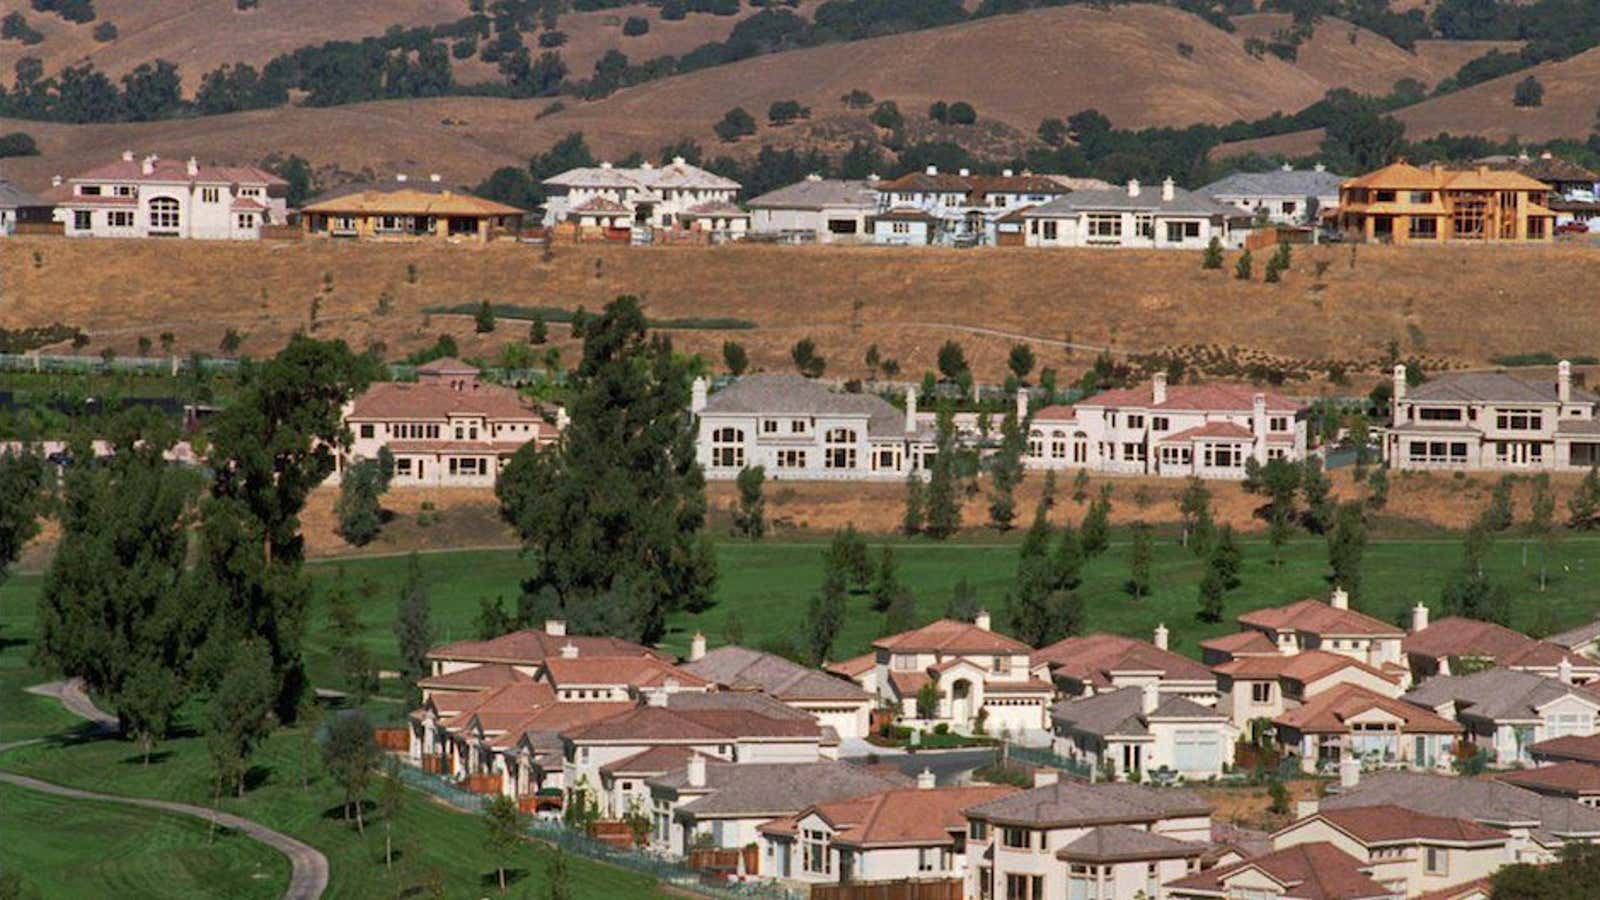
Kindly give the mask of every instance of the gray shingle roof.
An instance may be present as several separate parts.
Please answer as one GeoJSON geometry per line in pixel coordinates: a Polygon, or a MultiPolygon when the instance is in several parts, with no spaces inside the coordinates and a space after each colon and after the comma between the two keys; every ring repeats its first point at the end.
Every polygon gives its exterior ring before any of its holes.
{"type": "Polygon", "coordinates": [[[1123,825],[1095,827],[1057,851],[1057,858],[1063,860],[1101,861],[1106,862],[1200,856],[1209,849],[1209,844],[1182,841],[1160,834],[1123,825]]]}
{"type": "Polygon", "coordinates": [[[1222,720],[1224,715],[1181,697],[1165,697],[1148,717],[1142,713],[1143,691],[1137,687],[1127,687],[1087,697],[1061,701],[1052,708],[1052,720],[1065,727],[1101,736],[1114,735],[1147,735],[1149,719],[1176,718],[1206,718],[1222,720]]]}
{"type": "Polygon", "coordinates": [[[1576,689],[1555,679],[1519,670],[1493,668],[1463,676],[1438,676],[1431,678],[1402,698],[1408,701],[1432,709],[1452,701],[1456,704],[1458,720],[1463,715],[1490,721],[1535,719],[1539,717],[1538,708],[1569,694],[1578,693],[1576,689]]]}
{"type": "Polygon", "coordinates": [[[851,207],[871,210],[877,208],[877,193],[875,183],[863,180],[817,179],[810,178],[780,188],[750,200],[747,205],[752,208],[787,208],[817,210],[827,207],[851,207]]]}
{"type": "Polygon", "coordinates": [[[710,189],[739,190],[740,184],[679,159],[675,160],[666,166],[615,167],[607,165],[573,168],[545,180],[544,184],[556,187],[609,187],[643,189],[710,189]]]}
{"type": "Polygon", "coordinates": [[[745,376],[710,397],[703,412],[712,414],[725,413],[767,415],[809,415],[858,416],[867,419],[869,435],[893,436],[904,433],[904,415],[877,395],[836,392],[814,381],[797,375],[758,374],[745,376]]]}
{"type": "Polygon", "coordinates": [[[818,670],[805,667],[773,654],[737,646],[727,646],[708,652],[702,659],[681,665],[685,671],[732,689],[756,689],[781,700],[833,700],[857,702],[870,699],[870,695],[852,683],[818,670]]]}
{"type": "Polygon", "coordinates": [[[1345,176],[1326,171],[1280,169],[1267,172],[1236,172],[1201,188],[1196,192],[1206,197],[1233,196],[1249,197],[1262,196],[1337,196],[1345,176]]]}
{"type": "Polygon", "coordinates": [[[1030,827],[1077,827],[1101,824],[1138,823],[1150,822],[1169,817],[1207,815],[1211,808],[1197,793],[1184,790],[1150,788],[1142,785],[1115,783],[1091,784],[1063,781],[1054,784],[1012,795],[969,808],[967,814],[994,822],[1030,827]]]}
{"type": "Polygon", "coordinates": [[[41,207],[53,205],[46,201],[25,191],[11,182],[0,179],[0,208],[11,209],[29,207],[41,207]]]}
{"type": "Polygon", "coordinates": [[[1408,772],[1382,772],[1362,776],[1360,783],[1352,789],[1341,789],[1320,801],[1321,808],[1334,809],[1393,804],[1425,814],[1468,819],[1495,827],[1528,826],[1547,835],[1600,834],[1600,810],[1567,799],[1545,796],[1503,782],[1408,772]]]}
{"type": "MultiPolygon", "coordinates": [[[[1477,402],[1486,401],[1540,403],[1557,403],[1557,388],[1555,382],[1535,382],[1522,380],[1503,372],[1473,372],[1444,374],[1408,390],[1404,399],[1439,402],[1477,402]]],[[[1581,402],[1600,402],[1599,396],[1574,386],[1571,397],[1581,402]]]]}
{"type": "Polygon", "coordinates": [[[1588,623],[1550,636],[1546,640],[1570,649],[1600,637],[1600,617],[1588,623]]]}
{"type": "Polygon", "coordinates": [[[706,767],[706,788],[688,789],[687,771],[671,773],[647,780],[647,784],[670,794],[706,791],[703,795],[682,805],[679,809],[699,817],[752,817],[766,814],[775,818],[796,813],[811,805],[905,786],[911,781],[899,772],[873,770],[837,760],[806,763],[708,763],[706,767]]]}
{"type": "Polygon", "coordinates": [[[1130,196],[1126,189],[1106,191],[1076,191],[1025,211],[1022,215],[1028,218],[1038,217],[1051,218],[1073,217],[1086,212],[1146,212],[1170,215],[1239,216],[1242,212],[1235,207],[1222,205],[1197,192],[1175,189],[1172,200],[1162,200],[1162,188],[1159,184],[1144,187],[1138,196],[1130,196]]]}

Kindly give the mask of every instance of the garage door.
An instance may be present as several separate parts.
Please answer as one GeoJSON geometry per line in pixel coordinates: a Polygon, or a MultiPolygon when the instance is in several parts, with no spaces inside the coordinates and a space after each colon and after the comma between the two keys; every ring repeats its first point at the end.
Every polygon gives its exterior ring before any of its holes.
{"type": "Polygon", "coordinates": [[[1181,772],[1204,772],[1217,771],[1220,767],[1220,741],[1215,732],[1203,730],[1179,730],[1175,736],[1175,767],[1181,772]]]}

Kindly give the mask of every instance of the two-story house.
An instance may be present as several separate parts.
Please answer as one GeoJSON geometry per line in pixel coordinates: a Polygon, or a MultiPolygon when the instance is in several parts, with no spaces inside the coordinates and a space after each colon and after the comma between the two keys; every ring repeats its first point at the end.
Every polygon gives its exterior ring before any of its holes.
{"type": "Polygon", "coordinates": [[[1380,884],[1372,878],[1372,868],[1329,842],[1305,842],[1241,859],[1234,859],[1164,884],[1163,894],[1149,894],[1168,900],[1342,900],[1403,900],[1404,895],[1380,884]]]}
{"type": "Polygon", "coordinates": [[[64,180],[57,175],[46,198],[56,205],[54,216],[69,237],[164,237],[221,240],[258,240],[262,226],[286,222],[287,182],[258,167],[201,165],[194,157],[182,162],[151,155],[136,160],[132,151],[124,151],[120,159],[64,180]]]}
{"type": "Polygon", "coordinates": [[[1535,743],[1567,735],[1588,736],[1600,729],[1600,697],[1568,682],[1523,671],[1493,668],[1467,675],[1432,677],[1404,696],[1405,700],[1463,724],[1467,739],[1488,755],[1491,766],[1529,765],[1532,761],[1531,748],[1535,743]]]}
{"type": "Polygon", "coordinates": [[[998,225],[1015,209],[1043,204],[1070,191],[1055,179],[1006,169],[998,176],[974,175],[967,169],[942,173],[934,166],[877,184],[878,211],[872,223],[875,242],[898,244],[915,243],[966,244],[1022,243],[1006,238],[1016,230],[1007,231],[998,225]]]}
{"type": "Polygon", "coordinates": [[[716,684],[720,690],[760,692],[792,707],[813,715],[821,725],[833,729],[841,739],[865,738],[869,730],[870,714],[877,699],[853,682],[817,669],[803,666],[771,653],[730,645],[706,652],[704,635],[695,634],[688,661],[681,666],[682,670],[716,684]]]}
{"type": "Polygon", "coordinates": [[[1263,464],[1272,459],[1301,460],[1307,453],[1306,405],[1287,397],[1240,384],[1170,385],[1165,372],[1156,372],[1149,387],[1109,390],[1069,406],[1052,405],[1032,413],[1024,463],[1031,468],[1082,468],[1114,474],[1243,479],[1248,458],[1263,464]]]}
{"type": "Polygon", "coordinates": [[[1484,164],[1470,170],[1452,170],[1435,163],[1424,170],[1401,160],[1370,173],[1346,181],[1341,185],[1338,220],[1341,230],[1359,239],[1399,243],[1459,241],[1551,241],[1556,214],[1543,204],[1551,186],[1516,172],[1492,170],[1484,164]]]}
{"type": "Polygon", "coordinates": [[[1504,373],[1446,373],[1413,388],[1406,384],[1404,365],[1396,365],[1393,375],[1392,416],[1383,439],[1383,454],[1390,467],[1403,469],[1580,470],[1600,464],[1600,396],[1575,385],[1569,361],[1560,361],[1555,382],[1526,381],[1504,373]]]}
{"type": "Polygon", "coordinates": [[[513,389],[482,382],[477,368],[447,357],[418,367],[416,382],[380,382],[347,404],[342,415],[354,441],[330,479],[337,481],[349,459],[374,459],[385,446],[394,457],[393,485],[403,486],[475,487],[492,486],[500,470],[515,452],[530,441],[542,446],[556,441],[563,416],[558,412],[553,423],[546,420],[542,412],[513,389]]]}
{"type": "Polygon", "coordinates": [[[904,723],[928,729],[942,724],[959,733],[1042,735],[1049,731],[1049,707],[1055,692],[1045,663],[1032,661],[1028,644],[992,630],[989,612],[981,610],[974,623],[943,618],[920,628],[876,639],[871,653],[828,667],[876,694],[904,723]]]}
{"type": "Polygon", "coordinates": [[[1061,756],[1087,763],[1119,780],[1168,776],[1190,780],[1214,779],[1233,763],[1238,731],[1225,712],[1213,706],[1202,706],[1179,695],[1164,695],[1155,681],[1143,685],[1124,687],[1059,702],[1052,709],[1055,752],[1061,756]]]}
{"type": "Polygon", "coordinates": [[[1260,633],[1284,656],[1317,650],[1344,656],[1396,675],[1404,671],[1402,646],[1405,632],[1400,628],[1350,608],[1348,593],[1341,588],[1334,588],[1327,603],[1310,597],[1284,606],[1262,608],[1241,614],[1236,620],[1243,629],[1260,633]]]}
{"type": "Polygon", "coordinates": [[[583,228],[629,228],[636,227],[701,230],[740,235],[749,229],[750,216],[736,205],[740,184],[675,157],[670,164],[658,167],[647,162],[627,169],[604,162],[598,166],[575,168],[543,181],[548,191],[544,221],[546,225],[569,222],[583,228]]]}
{"type": "Polygon", "coordinates": [[[1163,697],[1177,696],[1203,706],[1215,706],[1218,698],[1216,679],[1204,663],[1168,650],[1169,630],[1159,623],[1153,631],[1153,642],[1149,643],[1120,635],[1101,633],[1068,637],[1035,651],[1032,656],[1035,663],[1046,662],[1058,688],[1068,697],[1089,696],[1130,687],[1156,686],[1163,697]]]}
{"type": "Polygon", "coordinates": [[[1419,603],[1412,611],[1412,625],[1402,644],[1415,683],[1432,676],[1457,674],[1453,670],[1464,663],[1470,670],[1489,666],[1524,671],[1581,684],[1600,680],[1600,660],[1578,654],[1553,640],[1537,640],[1495,623],[1455,616],[1429,623],[1429,608],[1419,603]]]}
{"type": "Polygon", "coordinates": [[[1309,170],[1297,170],[1287,163],[1277,170],[1262,172],[1235,172],[1201,188],[1195,192],[1219,203],[1232,206],[1253,217],[1274,223],[1290,225],[1313,224],[1337,208],[1341,183],[1345,177],[1328,171],[1319,163],[1309,170]]]}
{"type": "Polygon", "coordinates": [[[915,389],[908,389],[904,414],[876,395],[832,391],[812,380],[791,375],[761,374],[745,376],[709,397],[705,379],[695,379],[690,410],[698,417],[697,457],[708,479],[734,479],[744,468],[762,465],[769,480],[904,480],[908,472],[927,470],[935,450],[934,434],[918,419],[915,389]]]}
{"type": "Polygon", "coordinates": [[[1227,246],[1235,246],[1242,240],[1243,230],[1235,230],[1230,223],[1237,219],[1248,219],[1248,215],[1233,206],[1221,204],[1203,195],[1178,188],[1168,177],[1157,190],[1145,190],[1137,180],[1131,180],[1124,190],[1073,192],[1044,203],[1015,210],[1001,220],[1022,225],[1022,244],[1031,247],[1082,247],[1180,249],[1203,249],[1214,237],[1227,246]]]}
{"type": "Polygon", "coordinates": [[[1428,815],[1395,804],[1320,810],[1273,833],[1273,847],[1280,850],[1306,844],[1330,843],[1370,868],[1370,877],[1399,896],[1414,897],[1487,878],[1502,866],[1513,862],[1509,833],[1463,818],[1428,815]]]}

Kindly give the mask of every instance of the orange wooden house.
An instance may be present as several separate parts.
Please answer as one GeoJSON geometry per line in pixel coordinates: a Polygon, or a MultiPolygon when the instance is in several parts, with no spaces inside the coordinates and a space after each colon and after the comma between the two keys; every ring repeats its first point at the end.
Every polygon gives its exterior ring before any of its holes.
{"type": "Polygon", "coordinates": [[[1483,165],[1470,170],[1451,170],[1436,164],[1423,169],[1400,161],[1341,184],[1338,217],[1341,230],[1368,241],[1417,242],[1468,241],[1549,241],[1553,238],[1555,213],[1543,205],[1550,186],[1517,172],[1492,170],[1483,165]]]}

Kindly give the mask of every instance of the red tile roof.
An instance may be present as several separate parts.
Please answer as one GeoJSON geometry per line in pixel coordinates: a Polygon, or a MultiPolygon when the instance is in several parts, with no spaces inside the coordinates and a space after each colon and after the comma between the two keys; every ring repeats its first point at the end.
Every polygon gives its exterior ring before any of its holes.
{"type": "Polygon", "coordinates": [[[1353,667],[1391,682],[1397,681],[1397,675],[1379,669],[1349,657],[1321,650],[1313,650],[1287,656],[1250,656],[1237,658],[1213,667],[1214,672],[1240,680],[1286,679],[1306,684],[1344,668],[1353,667]]]}
{"type": "Polygon", "coordinates": [[[1535,639],[1497,624],[1459,617],[1445,617],[1404,638],[1402,646],[1406,653],[1437,659],[1453,656],[1480,657],[1492,659],[1502,667],[1556,667],[1563,658],[1580,668],[1593,668],[1600,664],[1575,654],[1559,645],[1535,639]]]}
{"type": "Polygon", "coordinates": [[[1370,710],[1377,709],[1403,719],[1403,732],[1455,734],[1463,731],[1460,724],[1405,701],[1386,697],[1360,685],[1341,684],[1311,698],[1302,705],[1279,716],[1273,722],[1305,733],[1328,734],[1344,733],[1350,730],[1349,720],[1370,710]]]}
{"type": "Polygon", "coordinates": [[[690,756],[703,755],[687,747],[674,745],[653,747],[619,760],[614,761],[601,767],[600,772],[610,775],[625,774],[656,775],[685,768],[690,756]]]}
{"type": "Polygon", "coordinates": [[[1044,407],[1033,414],[1034,422],[1059,422],[1076,421],[1076,412],[1074,406],[1057,404],[1044,407]]]}
{"type": "Polygon", "coordinates": [[[1574,797],[1600,795],[1600,766],[1582,762],[1564,762],[1546,766],[1497,775],[1498,780],[1546,793],[1558,793],[1574,797]]]}
{"type": "Polygon", "coordinates": [[[1253,412],[1255,394],[1265,395],[1268,411],[1292,414],[1306,406],[1284,395],[1240,383],[1217,383],[1201,385],[1171,385],[1167,388],[1165,401],[1159,404],[1154,403],[1153,387],[1147,384],[1132,388],[1108,390],[1077,402],[1079,408],[1091,407],[1140,408],[1179,410],[1253,412]]]}
{"type": "Polygon", "coordinates": [[[1256,654],[1279,654],[1276,644],[1256,630],[1247,630],[1206,640],[1200,643],[1200,647],[1238,656],[1256,654]]]}
{"type": "Polygon", "coordinates": [[[449,673],[420,679],[417,684],[420,688],[451,691],[469,691],[486,690],[509,683],[533,681],[532,677],[508,664],[488,664],[472,667],[449,673]]]}
{"type": "Polygon", "coordinates": [[[684,687],[704,687],[708,681],[654,657],[641,656],[628,658],[606,657],[583,657],[574,658],[553,657],[545,659],[541,665],[544,678],[559,688],[578,685],[625,685],[635,687],[658,687],[673,681],[684,687]]]}
{"type": "Polygon", "coordinates": [[[1600,764],[1600,733],[1588,736],[1579,736],[1571,735],[1548,739],[1532,744],[1529,749],[1536,758],[1541,757],[1572,760],[1600,764]]]}
{"type": "Polygon", "coordinates": [[[876,664],[876,653],[868,653],[833,663],[827,664],[824,668],[828,671],[853,679],[875,668],[876,664]]]}
{"type": "Polygon", "coordinates": [[[1179,680],[1212,681],[1212,673],[1202,664],[1185,656],[1158,648],[1152,644],[1123,636],[1103,633],[1067,638],[1033,652],[1032,663],[1044,662],[1051,665],[1053,672],[1101,687],[1112,684],[1111,674],[1122,671],[1158,671],[1164,679],[1179,680]]]}
{"type": "Polygon", "coordinates": [[[880,638],[873,643],[873,647],[889,649],[894,652],[909,653],[915,652],[949,654],[994,654],[1027,653],[1032,649],[1026,644],[1014,638],[967,622],[950,619],[940,619],[920,628],[880,638]]]}
{"type": "Polygon", "coordinates": [[[637,707],[627,713],[572,730],[567,736],[575,740],[600,741],[727,741],[739,738],[788,737],[821,737],[821,727],[809,716],[790,719],[772,718],[749,710],[729,709],[676,709],[647,705],[637,707]]]}
{"type": "MultiPolygon", "coordinates": [[[[1503,842],[1509,839],[1508,833],[1465,819],[1423,814],[1402,806],[1387,804],[1324,810],[1311,817],[1323,820],[1352,836],[1366,846],[1421,841],[1443,841],[1463,843],[1503,842]]],[[[1291,831],[1302,823],[1298,822],[1280,831],[1280,835],[1291,831]]]]}
{"type": "Polygon", "coordinates": [[[471,695],[455,715],[444,721],[445,727],[451,729],[467,727],[475,718],[484,731],[504,731],[525,718],[536,709],[556,703],[555,693],[549,685],[535,682],[512,682],[471,695]]]}
{"type": "Polygon", "coordinates": [[[513,748],[523,736],[530,733],[564,733],[592,723],[619,716],[637,708],[634,702],[556,702],[542,708],[531,711],[513,725],[507,728],[502,736],[491,742],[494,747],[501,749],[513,748]]]}
{"type": "Polygon", "coordinates": [[[428,659],[479,662],[504,662],[531,666],[551,657],[559,657],[562,646],[570,644],[578,649],[580,657],[631,657],[648,655],[662,658],[661,654],[647,647],[613,637],[577,635],[553,635],[541,630],[528,629],[509,633],[487,641],[458,641],[429,650],[428,659]]]}
{"type": "Polygon", "coordinates": [[[243,184],[269,186],[287,184],[284,180],[273,174],[257,167],[247,166],[230,167],[226,166],[198,165],[196,175],[189,175],[186,161],[171,159],[155,159],[151,174],[144,174],[141,159],[119,160],[93,168],[67,180],[72,181],[158,182],[243,184]]]}
{"type": "Polygon", "coordinates": [[[465,390],[456,390],[448,385],[434,382],[381,382],[374,385],[354,400],[348,419],[442,419],[450,415],[481,415],[490,419],[509,420],[540,420],[540,414],[536,407],[514,390],[497,385],[479,383],[465,390]]]}
{"type": "Polygon", "coordinates": [[[1196,427],[1158,438],[1156,443],[1178,442],[1206,438],[1217,438],[1253,440],[1254,434],[1250,429],[1232,422],[1222,421],[1212,421],[1196,427]]]}
{"type": "Polygon", "coordinates": [[[1262,872],[1276,882],[1292,889],[1285,894],[1297,900],[1367,900],[1371,898],[1391,898],[1393,893],[1370,877],[1358,860],[1326,841],[1296,845],[1226,866],[1221,866],[1166,883],[1171,888],[1188,888],[1219,894],[1225,893],[1228,879],[1237,874],[1249,870],[1262,872]]]}
{"type": "Polygon", "coordinates": [[[799,822],[815,812],[834,828],[833,843],[857,847],[934,845],[951,843],[953,833],[966,829],[965,808],[1019,792],[1014,786],[977,786],[892,789],[845,800],[814,805],[794,815],[760,826],[764,833],[793,834],[799,822]]]}
{"type": "Polygon", "coordinates": [[[1391,636],[1400,637],[1405,633],[1399,627],[1351,609],[1338,609],[1325,602],[1314,599],[1304,599],[1284,606],[1264,608],[1245,613],[1237,618],[1239,624],[1276,631],[1290,630],[1320,635],[1391,636]]]}

